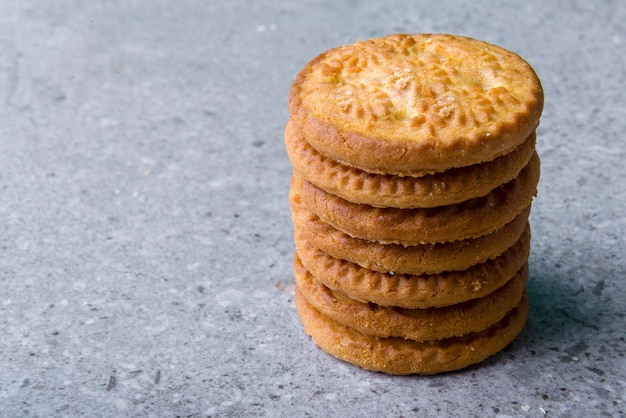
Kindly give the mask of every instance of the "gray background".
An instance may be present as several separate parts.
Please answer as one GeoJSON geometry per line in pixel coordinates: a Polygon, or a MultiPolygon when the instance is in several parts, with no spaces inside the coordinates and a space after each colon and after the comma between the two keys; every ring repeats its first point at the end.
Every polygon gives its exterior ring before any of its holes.
{"type": "Polygon", "coordinates": [[[532,416],[618,416],[626,410],[625,316],[626,154],[626,3],[618,1],[461,1],[411,2],[131,0],[92,1],[0,0],[0,410],[3,416],[532,416]],[[517,52],[533,65],[544,84],[546,103],[537,145],[542,161],[542,178],[531,218],[533,233],[529,290],[532,306],[528,326],[510,347],[479,366],[436,377],[395,377],[363,371],[324,354],[305,336],[293,305],[292,230],[287,198],[291,170],[281,137],[287,113],[288,88],[306,61],[330,47],[396,32],[447,32],[490,41],[517,52]]]}

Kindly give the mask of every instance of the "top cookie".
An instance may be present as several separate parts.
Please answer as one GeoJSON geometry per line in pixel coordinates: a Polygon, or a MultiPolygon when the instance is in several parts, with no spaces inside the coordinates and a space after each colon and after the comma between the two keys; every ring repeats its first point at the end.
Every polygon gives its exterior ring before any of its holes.
{"type": "Polygon", "coordinates": [[[370,172],[416,176],[489,161],[511,151],[523,142],[536,129],[543,106],[543,91],[539,80],[530,65],[517,55],[500,47],[468,38],[441,34],[393,35],[332,49],[314,58],[297,76],[290,91],[289,110],[294,123],[308,142],[320,152],[334,159],[370,172]]]}

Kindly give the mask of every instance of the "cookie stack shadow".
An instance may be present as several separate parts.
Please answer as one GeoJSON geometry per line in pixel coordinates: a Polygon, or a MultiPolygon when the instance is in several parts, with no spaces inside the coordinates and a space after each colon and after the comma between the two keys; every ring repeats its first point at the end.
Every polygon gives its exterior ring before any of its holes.
{"type": "Polygon", "coordinates": [[[539,179],[540,165],[535,149],[535,129],[505,154],[466,166],[451,166],[429,171],[397,172],[361,168],[359,161],[334,159],[318,138],[311,138],[311,130],[302,116],[293,111],[285,130],[285,143],[293,169],[289,196],[296,248],[294,257],[295,303],[306,332],[322,350],[338,358],[368,370],[397,374],[433,374],[460,369],[479,362],[503,349],[520,333],[526,322],[529,306],[526,290],[530,244],[529,214],[539,179]]]}

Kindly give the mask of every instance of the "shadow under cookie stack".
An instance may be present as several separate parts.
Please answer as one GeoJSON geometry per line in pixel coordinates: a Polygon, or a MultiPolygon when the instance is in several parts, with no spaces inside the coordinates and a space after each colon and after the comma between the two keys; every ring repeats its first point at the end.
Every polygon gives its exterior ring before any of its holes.
{"type": "Polygon", "coordinates": [[[539,160],[535,151],[535,133],[543,105],[542,87],[532,68],[516,54],[481,41],[448,35],[392,35],[332,49],[315,58],[299,73],[291,89],[289,101],[290,118],[285,131],[286,148],[294,169],[289,194],[295,237],[294,273],[296,282],[295,303],[306,333],[327,353],[365,369],[393,374],[433,374],[460,369],[481,361],[505,348],[524,328],[530,306],[526,290],[530,244],[529,212],[539,179],[539,160]]]}

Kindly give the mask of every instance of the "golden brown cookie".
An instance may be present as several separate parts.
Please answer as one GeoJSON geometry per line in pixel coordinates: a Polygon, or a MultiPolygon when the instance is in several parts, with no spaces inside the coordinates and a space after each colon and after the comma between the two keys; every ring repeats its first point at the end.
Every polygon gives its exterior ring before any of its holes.
{"type": "Polygon", "coordinates": [[[297,287],[306,299],[322,314],[336,322],[366,334],[381,337],[391,336],[420,341],[439,340],[480,331],[499,321],[511,310],[518,305],[524,292],[529,270],[525,266],[503,286],[487,296],[462,303],[441,308],[419,309],[409,309],[394,307],[386,307],[371,303],[360,302],[349,297],[343,292],[330,289],[316,279],[298,262],[294,262],[294,270],[297,287]]]}
{"type": "Polygon", "coordinates": [[[531,207],[529,206],[510,223],[489,234],[473,239],[436,244],[428,244],[413,246],[405,246],[397,244],[383,244],[352,237],[323,222],[303,205],[295,190],[291,188],[289,196],[296,239],[309,241],[312,245],[335,258],[347,260],[369,269],[383,273],[390,272],[419,275],[462,270],[500,255],[518,241],[525,229],[531,207]]]}
{"type": "Polygon", "coordinates": [[[498,187],[485,196],[456,204],[434,208],[414,209],[376,208],[372,206],[355,204],[328,193],[303,179],[294,172],[291,185],[300,196],[303,204],[325,222],[351,236],[381,243],[394,243],[406,245],[447,242],[470,239],[491,233],[509,223],[531,203],[539,180],[540,168],[539,158],[535,153],[528,164],[515,179],[504,185],[498,187]]]}
{"type": "Polygon", "coordinates": [[[288,154],[294,168],[305,180],[326,191],[352,203],[367,204],[378,207],[411,208],[424,208],[454,204],[485,195],[495,188],[514,179],[526,165],[534,152],[536,137],[534,131],[530,137],[513,151],[490,162],[450,170],[420,177],[404,177],[369,173],[354,167],[342,164],[325,156],[306,143],[299,132],[294,129],[293,125],[289,120],[285,132],[285,141],[288,154]]]}
{"type": "Polygon", "coordinates": [[[304,326],[304,330],[323,351],[335,357],[367,370],[399,375],[416,374],[428,375],[461,369],[481,361],[505,348],[522,331],[527,319],[529,306],[526,293],[518,306],[511,311],[499,322],[482,331],[461,336],[436,341],[418,342],[397,337],[383,338],[367,335],[338,323],[323,315],[310,304],[297,288],[294,296],[296,307],[304,326]]]}
{"type": "Polygon", "coordinates": [[[530,247],[530,230],[529,226],[518,242],[498,257],[462,271],[445,272],[431,275],[412,275],[375,272],[344,260],[334,258],[314,247],[308,241],[296,239],[296,263],[301,262],[314,278],[330,288],[344,292],[351,298],[364,302],[371,302],[384,306],[393,306],[411,309],[421,309],[447,306],[486,296],[502,286],[516,274],[527,263],[530,247]]]}
{"type": "Polygon", "coordinates": [[[371,172],[411,175],[429,173],[486,162],[512,151],[526,140],[537,127],[543,106],[543,91],[539,80],[530,65],[517,55],[500,47],[468,38],[441,34],[392,35],[331,49],[310,61],[297,76],[291,88],[289,100],[289,111],[295,127],[314,148],[333,159],[371,172]]]}

